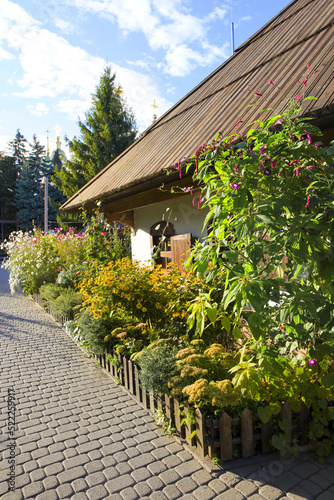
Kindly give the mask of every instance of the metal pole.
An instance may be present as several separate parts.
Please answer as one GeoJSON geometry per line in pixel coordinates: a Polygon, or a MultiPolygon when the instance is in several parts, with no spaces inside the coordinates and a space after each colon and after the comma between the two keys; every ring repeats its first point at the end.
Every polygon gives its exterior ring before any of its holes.
{"type": "Polygon", "coordinates": [[[234,44],[234,24],[232,21],[231,26],[231,39],[232,55],[233,55],[235,51],[234,44]]]}
{"type": "Polygon", "coordinates": [[[43,179],[44,187],[44,233],[47,234],[48,232],[48,177],[44,177],[43,179]]]}

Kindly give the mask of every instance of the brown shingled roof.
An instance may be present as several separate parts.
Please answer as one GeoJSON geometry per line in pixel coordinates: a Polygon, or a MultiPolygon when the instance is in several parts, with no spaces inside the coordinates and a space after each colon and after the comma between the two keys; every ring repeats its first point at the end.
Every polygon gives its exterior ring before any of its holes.
{"type": "Polygon", "coordinates": [[[158,186],[167,179],[165,172],[184,157],[191,157],[202,143],[210,141],[219,131],[225,135],[235,132],[235,126],[238,120],[244,120],[237,132],[242,132],[251,122],[258,118],[258,107],[246,107],[257,99],[261,110],[269,105],[277,115],[283,111],[287,102],[284,96],[290,97],[299,92],[301,86],[296,80],[304,78],[309,63],[311,76],[306,89],[306,95],[314,95],[318,99],[306,101],[303,114],[320,117],[334,115],[334,85],[333,81],[334,57],[334,0],[294,0],[283,10],[236,50],[235,54],[217,69],[148,128],[137,141],[81,189],[60,208],[66,211],[76,211],[84,202],[89,204],[97,200],[114,201],[158,186]],[[262,93],[262,97],[255,97],[254,92],[262,93]],[[267,85],[270,79],[276,86],[267,85]]]}

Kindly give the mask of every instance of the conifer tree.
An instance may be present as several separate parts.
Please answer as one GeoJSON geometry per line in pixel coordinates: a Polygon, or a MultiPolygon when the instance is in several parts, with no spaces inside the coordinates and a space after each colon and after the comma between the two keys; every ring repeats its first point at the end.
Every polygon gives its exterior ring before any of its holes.
{"type": "Polygon", "coordinates": [[[20,129],[18,129],[14,139],[8,143],[9,147],[11,150],[12,155],[15,159],[16,165],[17,165],[19,170],[20,170],[25,162],[27,156],[27,152],[26,147],[27,141],[24,136],[20,133],[20,129]]]}
{"type": "MultiPolygon", "coordinates": [[[[17,168],[14,157],[6,155],[0,152],[0,220],[16,220],[15,191],[17,168]]],[[[10,232],[14,231],[16,228],[16,223],[1,223],[1,229],[0,240],[7,238],[10,232]]]]}
{"type": "Polygon", "coordinates": [[[111,73],[111,69],[107,66],[102,73],[99,84],[92,98],[92,103],[90,109],[86,114],[84,122],[79,120],[78,124],[81,134],[79,138],[75,137],[71,140],[66,140],[73,157],[66,162],[63,169],[56,167],[53,179],[58,188],[69,198],[85,184],[134,142],[137,133],[134,116],[128,108],[122,96],[122,90],[115,82],[116,75],[111,73]]]}
{"type": "MultiPolygon", "coordinates": [[[[41,179],[46,176],[50,179],[52,173],[54,169],[53,163],[49,161],[45,161],[45,148],[40,143],[35,134],[31,145],[30,143],[31,151],[28,157],[22,166],[17,179],[16,192],[16,204],[18,211],[18,215],[20,223],[20,228],[24,230],[30,230],[34,226],[44,228],[44,186],[41,182],[41,179]]],[[[49,193],[49,199],[54,200],[59,196],[58,190],[50,184],[49,193]]],[[[55,208],[49,203],[49,215],[48,220],[56,221],[57,214],[55,208]]]]}

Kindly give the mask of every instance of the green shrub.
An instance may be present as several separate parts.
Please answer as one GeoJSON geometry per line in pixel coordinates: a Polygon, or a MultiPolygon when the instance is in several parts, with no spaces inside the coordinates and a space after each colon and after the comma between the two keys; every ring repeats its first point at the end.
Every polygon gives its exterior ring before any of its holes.
{"type": "Polygon", "coordinates": [[[78,306],[82,303],[82,299],[80,295],[72,288],[63,288],[59,296],[52,302],[51,307],[52,313],[57,316],[65,317],[69,319],[73,319],[75,314],[75,310],[76,306],[78,306]]]}
{"type": "Polygon", "coordinates": [[[148,390],[152,390],[157,394],[162,394],[167,392],[167,384],[173,367],[175,363],[175,359],[177,350],[167,343],[163,343],[154,348],[150,347],[145,349],[137,359],[141,369],[140,376],[141,385],[148,390]]]}

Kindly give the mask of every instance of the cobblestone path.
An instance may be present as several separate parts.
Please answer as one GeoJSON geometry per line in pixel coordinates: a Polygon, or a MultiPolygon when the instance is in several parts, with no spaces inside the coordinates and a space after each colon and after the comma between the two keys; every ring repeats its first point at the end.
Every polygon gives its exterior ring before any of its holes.
{"type": "Polygon", "coordinates": [[[29,299],[20,294],[10,296],[7,271],[0,269],[0,430],[0,499],[5,500],[29,499],[44,500],[70,499],[77,500],[96,500],[100,499],[129,500],[141,499],[162,500],[207,500],[211,499],[224,500],[334,500],[334,460],[329,460],[323,467],[305,455],[286,463],[274,457],[256,457],[245,461],[239,460],[232,468],[227,464],[226,469],[204,467],[180,444],[171,437],[166,437],[155,424],[153,418],[90,360],[83,358],[83,354],[57,325],[29,299]],[[12,415],[8,415],[8,393],[15,396],[17,403],[15,416],[17,427],[13,436],[8,434],[8,424],[12,423],[12,415]],[[15,483],[15,491],[8,491],[8,484],[15,483]],[[11,483],[6,480],[15,476],[11,483]]]}

